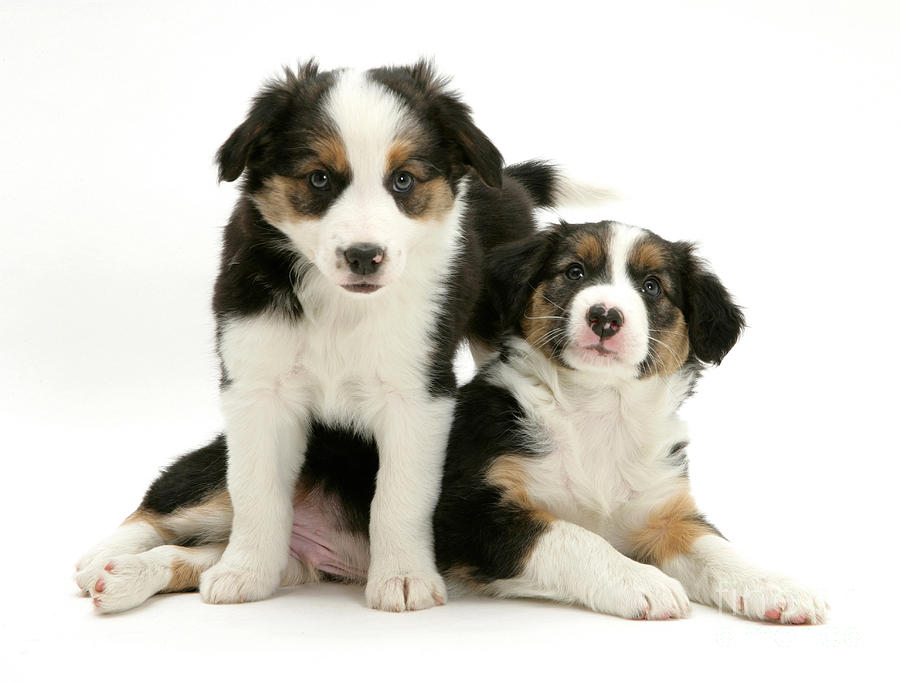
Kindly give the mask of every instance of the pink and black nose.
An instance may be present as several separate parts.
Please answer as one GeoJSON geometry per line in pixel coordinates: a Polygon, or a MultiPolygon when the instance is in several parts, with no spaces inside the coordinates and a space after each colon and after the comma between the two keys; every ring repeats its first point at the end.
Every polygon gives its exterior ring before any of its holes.
{"type": "Polygon", "coordinates": [[[622,312],[616,308],[607,308],[601,305],[595,305],[590,307],[586,315],[587,321],[593,332],[602,340],[614,336],[624,324],[625,321],[622,312]]]}
{"type": "Polygon", "coordinates": [[[384,249],[376,244],[368,243],[358,243],[352,245],[344,251],[344,257],[349,266],[351,271],[355,274],[365,276],[375,273],[379,268],[384,259],[384,249]]]}

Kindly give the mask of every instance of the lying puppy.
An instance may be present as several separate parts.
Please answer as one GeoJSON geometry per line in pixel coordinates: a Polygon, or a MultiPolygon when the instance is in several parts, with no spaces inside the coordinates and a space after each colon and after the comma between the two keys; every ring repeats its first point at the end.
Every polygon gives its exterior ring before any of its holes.
{"type": "Polygon", "coordinates": [[[205,601],[219,603],[259,600],[273,593],[288,571],[295,487],[301,473],[310,490],[357,484],[357,468],[366,467],[366,511],[349,526],[372,537],[366,597],[370,607],[393,611],[427,608],[446,600],[445,584],[434,567],[431,517],[437,496],[456,389],[452,364],[457,345],[465,334],[491,335],[490,320],[474,325],[481,286],[483,250],[533,231],[533,209],[565,197],[565,187],[551,168],[535,162],[503,170],[501,154],[472,120],[469,109],[426,62],[414,66],[322,72],[312,62],[266,85],[255,99],[247,117],[217,152],[220,178],[231,182],[243,176],[241,195],[225,231],[221,265],[214,296],[225,435],[181,460],[153,485],[139,510],[78,562],[76,582],[105,611],[133,605],[133,595],[116,596],[116,581],[103,569],[119,555],[136,555],[160,546],[230,541],[224,553],[202,549],[200,592],[205,601]],[[372,461],[344,461],[348,444],[377,443],[379,467],[372,461]],[[339,454],[324,464],[322,453],[333,450],[339,454]]]}
{"type": "Polygon", "coordinates": [[[692,393],[704,362],[718,364],[737,341],[745,320],[724,287],[695,255],[692,244],[666,241],[642,229],[606,222],[581,225],[563,225],[497,250],[492,263],[499,306],[515,330],[503,351],[460,391],[435,522],[436,556],[441,571],[492,595],[541,597],[579,604],[598,611],[630,618],[664,619],[687,616],[690,599],[754,618],[795,624],[824,622],[828,605],[819,597],[786,579],[747,563],[698,511],[690,494],[686,460],[687,432],[676,412],[692,393]]]}
{"type": "MultiPolygon", "coordinates": [[[[697,511],[690,496],[686,468],[686,434],[675,412],[692,390],[703,363],[719,363],[740,335],[744,319],[717,278],[705,269],[689,244],[667,242],[644,230],[611,223],[558,227],[498,250],[492,264],[496,302],[515,331],[497,357],[460,391],[444,474],[444,485],[434,520],[437,560],[444,575],[495,596],[544,596],[631,618],[667,618],[687,615],[691,599],[752,617],[790,623],[823,622],[828,608],[821,598],[785,579],[746,563],[697,511]]],[[[372,439],[319,426],[310,437],[307,464],[296,487],[293,528],[285,586],[327,578],[364,582],[368,563],[367,518],[377,470],[377,449],[372,439]]],[[[173,465],[148,491],[142,509],[170,509],[156,514],[156,522],[167,529],[191,521],[194,547],[166,546],[113,558],[90,590],[102,612],[133,607],[157,592],[197,588],[199,573],[220,557],[231,516],[223,489],[225,443],[221,440],[173,465]],[[191,503],[196,490],[210,491],[206,503],[191,503]]]]}

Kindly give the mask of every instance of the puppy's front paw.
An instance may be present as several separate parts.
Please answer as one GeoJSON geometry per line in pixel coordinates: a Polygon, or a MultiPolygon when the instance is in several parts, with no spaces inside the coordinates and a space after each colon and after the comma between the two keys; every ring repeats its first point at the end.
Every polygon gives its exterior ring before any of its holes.
{"type": "Polygon", "coordinates": [[[420,610],[447,603],[447,592],[443,579],[434,571],[379,573],[370,570],[366,588],[366,600],[369,607],[380,610],[395,612],[420,610]]]}
{"type": "Polygon", "coordinates": [[[647,620],[666,620],[688,617],[691,611],[689,599],[681,583],[652,566],[635,563],[630,566],[620,581],[612,580],[602,586],[603,595],[596,610],[632,619],[647,620]]]}
{"type": "Polygon", "coordinates": [[[771,573],[758,573],[720,582],[718,588],[721,605],[732,612],[753,619],[786,624],[820,624],[826,622],[830,608],[824,598],[813,591],[799,585],[791,579],[771,573]]]}
{"type": "Polygon", "coordinates": [[[203,573],[200,578],[200,595],[205,602],[213,604],[241,603],[262,600],[272,595],[279,585],[281,576],[278,572],[264,571],[257,567],[248,567],[247,563],[236,562],[231,560],[224,559],[203,573]]]}

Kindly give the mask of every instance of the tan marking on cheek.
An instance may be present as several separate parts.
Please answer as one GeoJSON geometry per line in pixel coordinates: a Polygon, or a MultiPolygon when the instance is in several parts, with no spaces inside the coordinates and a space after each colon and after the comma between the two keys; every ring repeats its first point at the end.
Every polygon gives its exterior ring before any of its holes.
{"type": "Polygon", "coordinates": [[[422,145],[414,132],[407,137],[400,138],[394,141],[386,156],[385,169],[385,176],[399,170],[404,170],[412,174],[416,179],[416,183],[408,195],[398,195],[398,200],[406,213],[414,220],[430,221],[442,219],[454,206],[454,197],[450,186],[444,177],[438,176],[427,180],[423,179],[432,174],[421,161],[413,158],[422,145]]]}
{"type": "Polygon", "coordinates": [[[692,497],[687,490],[683,490],[652,512],[648,518],[645,527],[633,533],[629,539],[633,551],[632,556],[640,562],[658,565],[665,561],[689,552],[697,539],[702,536],[715,533],[714,529],[699,515],[692,497]]]}
{"type": "Polygon", "coordinates": [[[542,281],[535,289],[527,304],[521,325],[525,338],[533,347],[537,348],[547,357],[553,359],[552,350],[554,344],[559,342],[558,334],[562,336],[566,332],[557,328],[555,317],[559,314],[558,310],[547,298],[545,294],[546,286],[542,281]]]}
{"type": "Polygon", "coordinates": [[[417,183],[413,188],[410,196],[407,200],[407,209],[412,219],[425,221],[436,221],[444,217],[451,209],[455,201],[449,185],[443,178],[438,177],[423,183],[417,183]]]}
{"type": "Polygon", "coordinates": [[[252,196],[257,207],[266,221],[275,226],[296,222],[318,215],[311,209],[307,211],[303,209],[312,192],[306,180],[281,176],[272,176],[264,181],[263,189],[252,196]]]}
{"type": "Polygon", "coordinates": [[[512,455],[502,455],[494,460],[485,474],[485,480],[491,485],[503,491],[503,499],[508,502],[530,513],[534,519],[540,522],[550,523],[555,519],[547,512],[536,507],[531,500],[527,492],[527,488],[530,478],[524,466],[523,458],[512,455]]]}
{"type": "Polygon", "coordinates": [[[666,329],[656,330],[649,332],[655,341],[651,340],[650,344],[653,351],[650,358],[651,362],[651,374],[657,374],[661,376],[668,376],[678,371],[685,363],[689,354],[689,340],[686,322],[681,311],[676,309],[677,318],[675,324],[666,329]]]}

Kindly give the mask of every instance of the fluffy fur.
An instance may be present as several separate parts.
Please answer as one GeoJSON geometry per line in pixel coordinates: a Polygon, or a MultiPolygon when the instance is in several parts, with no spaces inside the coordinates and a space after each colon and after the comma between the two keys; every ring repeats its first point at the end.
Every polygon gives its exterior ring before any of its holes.
{"type": "MultiPolygon", "coordinates": [[[[110,599],[115,582],[104,572],[107,564],[138,576],[146,562],[115,557],[144,552],[157,546],[228,542],[227,547],[204,552],[199,587],[203,599],[214,604],[267,598],[283,580],[309,576],[290,561],[291,552],[305,562],[351,577],[367,572],[366,598],[371,607],[394,611],[428,608],[447,599],[444,583],[434,566],[431,516],[437,498],[446,441],[453,415],[455,384],[452,363],[459,341],[467,334],[487,345],[498,331],[486,302],[480,302],[483,251],[533,231],[533,210],[571,192],[552,167],[536,162],[503,170],[501,154],[472,121],[469,109],[426,62],[407,67],[322,72],[311,62],[264,86],[249,112],[217,153],[221,180],[243,179],[241,195],[225,231],[220,270],[214,295],[225,436],[178,461],[154,483],[137,512],[118,531],[79,561],[77,582],[104,611],[131,606],[137,597],[110,599]],[[359,499],[356,513],[341,515],[335,546],[346,547],[346,536],[368,535],[370,549],[337,559],[316,553],[295,518],[295,509],[309,509],[315,519],[330,509],[334,489],[359,499]],[[366,453],[357,461],[347,456],[358,449],[366,453]]],[[[156,590],[168,577],[163,570],[149,584],[156,590]]],[[[156,549],[154,556],[182,556],[156,549]]]]}
{"type": "Polygon", "coordinates": [[[643,229],[608,222],[582,225],[562,225],[498,250],[492,264],[498,309],[505,312],[514,331],[497,357],[461,390],[435,522],[437,561],[443,573],[491,595],[541,597],[580,604],[591,609],[630,618],[666,619],[687,616],[691,600],[750,617],[786,623],[822,623],[828,606],[814,593],[742,559],[698,511],[691,496],[686,465],[687,434],[677,410],[690,395],[704,364],[720,362],[740,336],[744,317],[716,276],[697,258],[691,244],[669,242],[643,229]]]}
{"type": "MultiPolygon", "coordinates": [[[[668,242],[643,229],[610,223],[561,225],[496,249],[490,260],[488,288],[492,293],[496,316],[509,330],[499,351],[459,393],[448,447],[441,494],[433,519],[437,562],[443,575],[457,584],[500,597],[543,597],[629,618],[666,619],[688,616],[692,600],[755,619],[792,624],[824,622],[829,607],[818,594],[744,559],[697,510],[688,488],[686,428],[676,413],[692,392],[703,366],[720,363],[741,334],[743,315],[717,277],[698,259],[691,244],[668,242]]],[[[322,579],[364,580],[368,558],[368,503],[375,491],[378,451],[373,439],[319,425],[310,434],[306,464],[296,487],[291,545],[283,585],[322,579]]],[[[204,544],[193,558],[184,547],[158,548],[114,559],[90,590],[103,612],[137,606],[152,592],[192,586],[185,581],[222,552],[222,545],[204,544]]],[[[159,534],[211,541],[208,530],[227,524],[230,512],[215,493],[204,492],[206,502],[195,502],[188,490],[215,491],[217,475],[206,469],[214,452],[197,452],[178,461],[170,472],[183,487],[174,493],[186,502],[151,521],[159,534]]],[[[148,492],[148,499],[159,495],[167,473],[148,492]]]]}

